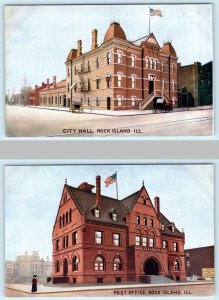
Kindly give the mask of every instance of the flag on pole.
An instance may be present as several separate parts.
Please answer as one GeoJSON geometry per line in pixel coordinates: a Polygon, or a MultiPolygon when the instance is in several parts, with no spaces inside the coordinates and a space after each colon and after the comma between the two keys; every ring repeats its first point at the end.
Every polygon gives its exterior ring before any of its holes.
{"type": "Polygon", "coordinates": [[[155,10],[150,8],[150,16],[157,16],[162,17],[162,12],[159,10],[155,10]]]}
{"type": "Polygon", "coordinates": [[[115,183],[113,182],[117,182],[117,173],[114,173],[114,174],[106,178],[106,180],[104,182],[106,185],[107,188],[109,185],[115,183]]]}

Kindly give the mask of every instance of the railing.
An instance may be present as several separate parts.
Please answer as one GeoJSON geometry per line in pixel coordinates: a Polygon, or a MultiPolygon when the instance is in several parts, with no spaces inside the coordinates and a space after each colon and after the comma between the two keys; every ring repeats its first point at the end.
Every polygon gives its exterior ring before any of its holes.
{"type": "Polygon", "coordinates": [[[140,109],[143,110],[151,100],[155,97],[155,93],[153,92],[147,96],[141,103],[141,105],[140,109]]]}
{"type": "Polygon", "coordinates": [[[91,67],[89,67],[85,68],[77,69],[75,74],[77,75],[87,73],[91,71],[90,68],[91,67]]]}

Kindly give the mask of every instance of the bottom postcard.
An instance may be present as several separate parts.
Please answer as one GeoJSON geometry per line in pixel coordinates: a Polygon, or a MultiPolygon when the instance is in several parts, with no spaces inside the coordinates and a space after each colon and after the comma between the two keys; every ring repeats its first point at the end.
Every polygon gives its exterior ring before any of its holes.
{"type": "Polygon", "coordinates": [[[214,164],[208,164],[106,164],[75,164],[73,165],[43,165],[5,166],[5,295],[9,297],[46,296],[56,297],[89,296],[207,296],[214,295],[214,164]]]}

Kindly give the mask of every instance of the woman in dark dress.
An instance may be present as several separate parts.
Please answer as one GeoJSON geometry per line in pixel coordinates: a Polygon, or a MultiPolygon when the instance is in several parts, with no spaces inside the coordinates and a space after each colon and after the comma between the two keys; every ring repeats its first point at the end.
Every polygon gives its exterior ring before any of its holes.
{"type": "Polygon", "coordinates": [[[37,291],[37,275],[34,275],[32,281],[32,288],[31,292],[33,293],[37,291]]]}

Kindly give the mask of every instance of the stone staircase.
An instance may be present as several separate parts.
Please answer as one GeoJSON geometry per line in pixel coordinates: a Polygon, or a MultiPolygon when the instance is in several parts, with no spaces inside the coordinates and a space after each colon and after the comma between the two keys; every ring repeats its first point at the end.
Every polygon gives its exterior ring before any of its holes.
{"type": "Polygon", "coordinates": [[[144,99],[140,104],[139,109],[142,110],[148,110],[148,109],[152,110],[154,106],[154,101],[158,99],[159,98],[164,98],[168,104],[169,100],[170,101],[166,94],[162,92],[158,91],[160,92],[155,91],[157,92],[153,92],[144,99]]]}

